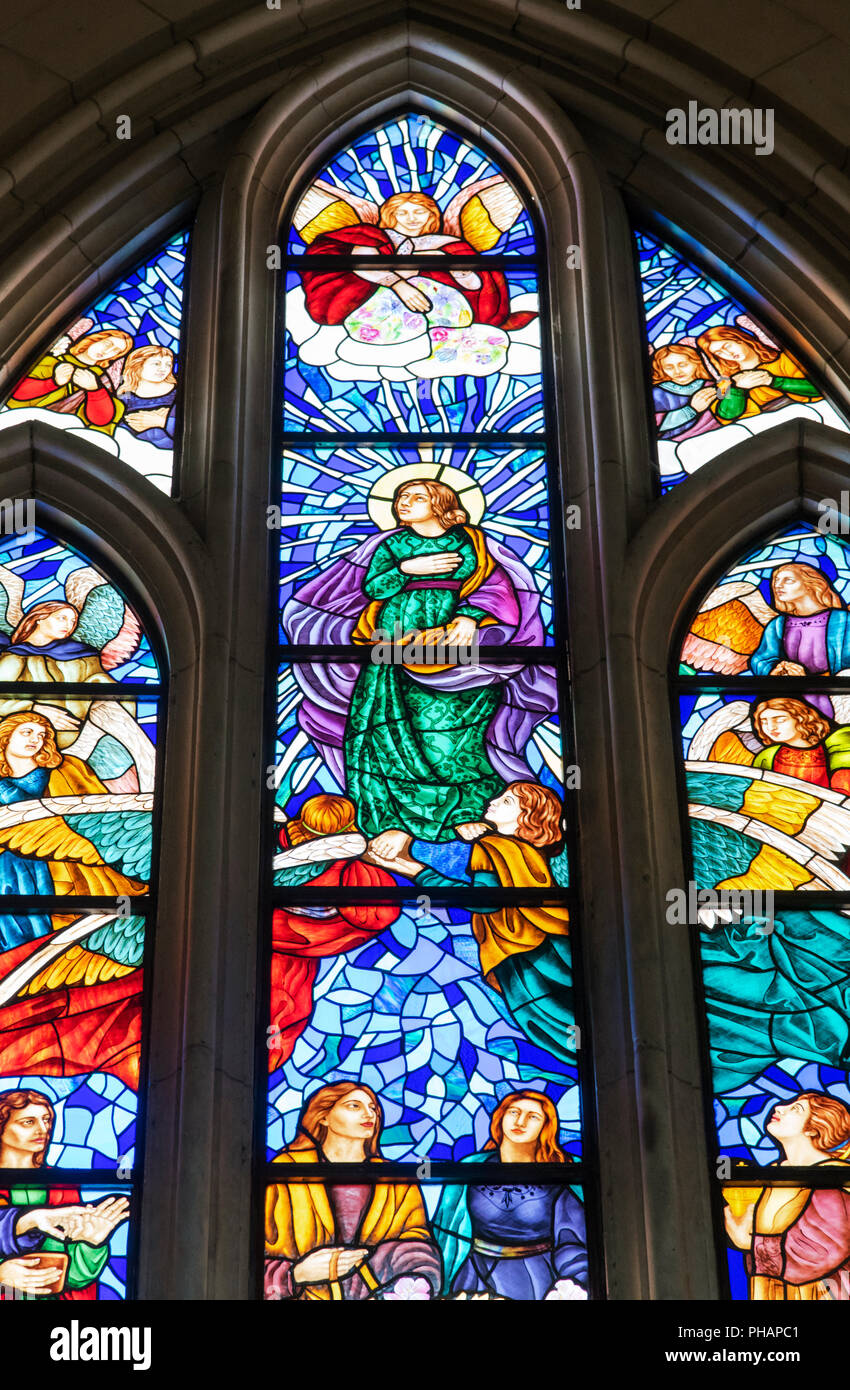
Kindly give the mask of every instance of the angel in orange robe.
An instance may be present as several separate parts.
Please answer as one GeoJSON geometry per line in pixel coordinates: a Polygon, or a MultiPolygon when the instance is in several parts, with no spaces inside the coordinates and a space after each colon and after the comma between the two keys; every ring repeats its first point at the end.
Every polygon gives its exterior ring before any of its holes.
{"type": "MultiPolygon", "coordinates": [[[[78,833],[64,816],[53,814],[25,819],[11,818],[12,824],[4,824],[0,816],[0,893],[23,896],[48,894],[130,896],[147,892],[147,884],[130,878],[108,864],[91,840],[78,833]]],[[[44,797],[81,797],[77,811],[84,813],[88,794],[106,794],[108,790],[80,759],[59,753],[51,723],[43,714],[22,712],[0,720],[0,806],[40,800],[44,797]]],[[[74,917],[11,913],[0,917],[0,950],[7,950],[61,926],[74,917]]],[[[145,817],[138,826],[143,836],[150,831],[145,817]]]]}

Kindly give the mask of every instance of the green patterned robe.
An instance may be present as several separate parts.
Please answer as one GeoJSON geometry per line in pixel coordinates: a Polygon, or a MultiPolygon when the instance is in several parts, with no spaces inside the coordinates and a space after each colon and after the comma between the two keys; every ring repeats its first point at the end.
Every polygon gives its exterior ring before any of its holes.
{"type": "MultiPolygon", "coordinates": [[[[500,702],[500,687],[492,685],[452,690],[436,689],[411,676],[400,664],[369,664],[363,667],[353,693],[344,744],[348,790],[357,805],[359,827],[370,837],[392,828],[404,829],[416,838],[436,843],[455,839],[455,826],[480,819],[488,802],[504,790],[505,783],[488,762],[484,736],[500,702]]],[[[422,537],[409,528],[388,536],[374,552],[363,586],[369,599],[382,604],[373,623],[392,637],[397,623],[404,634],[447,624],[457,614],[479,620],[486,614],[460,598],[457,588],[439,587],[441,580],[464,581],[474,574],[477,562],[474,546],[464,527],[455,527],[438,537],[422,537]],[[410,581],[430,578],[403,574],[399,563],[408,558],[448,551],[460,553],[463,561],[450,575],[432,576],[434,587],[406,588],[410,581]]]]}

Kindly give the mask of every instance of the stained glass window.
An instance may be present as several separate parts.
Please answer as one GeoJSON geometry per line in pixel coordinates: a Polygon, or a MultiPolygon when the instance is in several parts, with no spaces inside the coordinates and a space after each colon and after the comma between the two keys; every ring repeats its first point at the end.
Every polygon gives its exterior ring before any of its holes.
{"type": "Polygon", "coordinates": [[[673,248],[644,230],[635,233],[650,363],[651,390],[661,487],[664,493],[711,460],[743,440],[790,419],[810,419],[846,431],[847,425],[824,396],[818,383],[772,331],[764,327],[744,306],[673,248]]]}
{"type": "Polygon", "coordinates": [[[270,516],[279,567],[275,719],[270,743],[267,996],[263,1033],[265,1071],[264,1296],[271,1300],[584,1299],[590,1293],[581,1094],[585,1062],[570,856],[575,788],[567,689],[561,514],[543,397],[538,246],[524,199],[485,153],[425,116],[409,114],[367,133],[335,157],[297,198],[284,238],[283,462],[270,516]],[[363,1174],[363,1164],[381,1162],[382,1177],[363,1174]]]}
{"type": "Polygon", "coordinates": [[[713,1101],[712,1135],[719,1177],[729,1179],[718,1205],[727,1251],[731,1297],[756,1301],[850,1299],[850,791],[850,551],[844,541],[800,522],[754,548],[717,582],[692,617],[680,654],[675,716],[682,754],[690,850],[690,889],[667,909],[670,924],[692,924],[700,961],[713,1101]]]}
{"type": "Polygon", "coordinates": [[[160,489],[172,492],[179,390],[178,383],[188,232],[169,239],[156,253],[98,297],[53,341],[13,388],[0,411],[0,430],[26,419],[41,420],[55,428],[70,431],[118,457],[160,489]]]}
{"type": "Polygon", "coordinates": [[[149,964],[153,831],[161,686],[161,668],[137,613],[110,580],[73,547],[40,527],[33,509],[28,530],[0,539],[0,949],[0,1282],[6,1297],[110,1300],[132,1296],[132,1263],[140,1172],[139,1096],[143,1073],[143,994],[149,964]]]}

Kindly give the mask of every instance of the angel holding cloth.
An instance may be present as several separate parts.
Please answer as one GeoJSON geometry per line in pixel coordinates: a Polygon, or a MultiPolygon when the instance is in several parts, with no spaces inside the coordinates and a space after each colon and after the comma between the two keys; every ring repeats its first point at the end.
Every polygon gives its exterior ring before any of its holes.
{"type": "Polygon", "coordinates": [[[294,224],[307,246],[307,257],[375,258],[377,267],[341,265],[303,273],[306,316],[321,329],[308,342],[309,322],[301,332],[291,321],[304,360],[318,364],[334,362],[330,373],[343,379],[352,372],[340,364],[356,364],[360,376],[370,365],[396,375],[432,378],[465,374],[481,376],[504,369],[511,332],[522,329],[537,317],[535,310],[512,308],[507,280],[500,271],[440,268],[424,270],[379,264],[383,258],[415,255],[469,257],[492,248],[523,210],[520,200],[500,174],[466,185],[442,213],[435,199],[419,191],[397,192],[378,207],[369,200],[318,179],[296,210],[294,224]]]}

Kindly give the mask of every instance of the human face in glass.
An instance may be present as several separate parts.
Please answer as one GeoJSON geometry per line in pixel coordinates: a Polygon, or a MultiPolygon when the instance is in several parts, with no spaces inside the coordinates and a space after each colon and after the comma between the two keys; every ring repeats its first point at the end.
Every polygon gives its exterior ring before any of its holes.
{"type": "Polygon", "coordinates": [[[372,1138],[375,1133],[377,1125],[377,1110],[374,1102],[366,1091],[356,1090],[349,1093],[337,1101],[327,1116],[325,1123],[330,1134],[343,1139],[359,1139],[365,1142],[372,1138]]]}
{"type": "Polygon", "coordinates": [[[545,1121],[545,1115],[537,1102],[526,1098],[514,1101],[504,1114],[502,1124],[503,1137],[516,1145],[534,1144],[538,1140],[545,1121]]]}
{"type": "Polygon", "coordinates": [[[32,1157],[41,1153],[47,1145],[51,1130],[51,1113],[45,1105],[32,1104],[12,1112],[4,1127],[0,1143],[6,1152],[5,1157],[19,1157],[24,1161],[19,1164],[13,1162],[11,1166],[27,1166],[32,1157]]]}
{"type": "Polygon", "coordinates": [[[426,522],[434,519],[430,495],[424,487],[415,485],[405,487],[396,500],[396,513],[401,523],[410,525],[419,522],[426,522]]]}
{"type": "Polygon", "coordinates": [[[685,355],[677,353],[671,351],[664,356],[663,361],[664,374],[670,380],[683,385],[688,384],[697,378],[699,374],[695,364],[685,355]]]}
{"type": "Polygon", "coordinates": [[[40,619],[37,626],[37,630],[40,636],[53,640],[60,640],[67,637],[77,625],[78,615],[75,609],[69,606],[64,606],[47,614],[40,619]]]}
{"type": "Polygon", "coordinates": [[[39,723],[23,723],[14,729],[7,743],[7,752],[14,757],[24,759],[33,758],[40,752],[45,740],[46,731],[39,723]]]}
{"type": "Polygon", "coordinates": [[[421,205],[416,202],[411,201],[399,204],[394,208],[393,213],[396,229],[407,236],[417,236],[422,234],[425,227],[432,217],[432,211],[430,207],[421,205]]]}
{"type": "Polygon", "coordinates": [[[173,358],[169,352],[161,352],[144,360],[142,367],[142,378],[152,382],[161,382],[165,380],[171,375],[173,358]]]}

